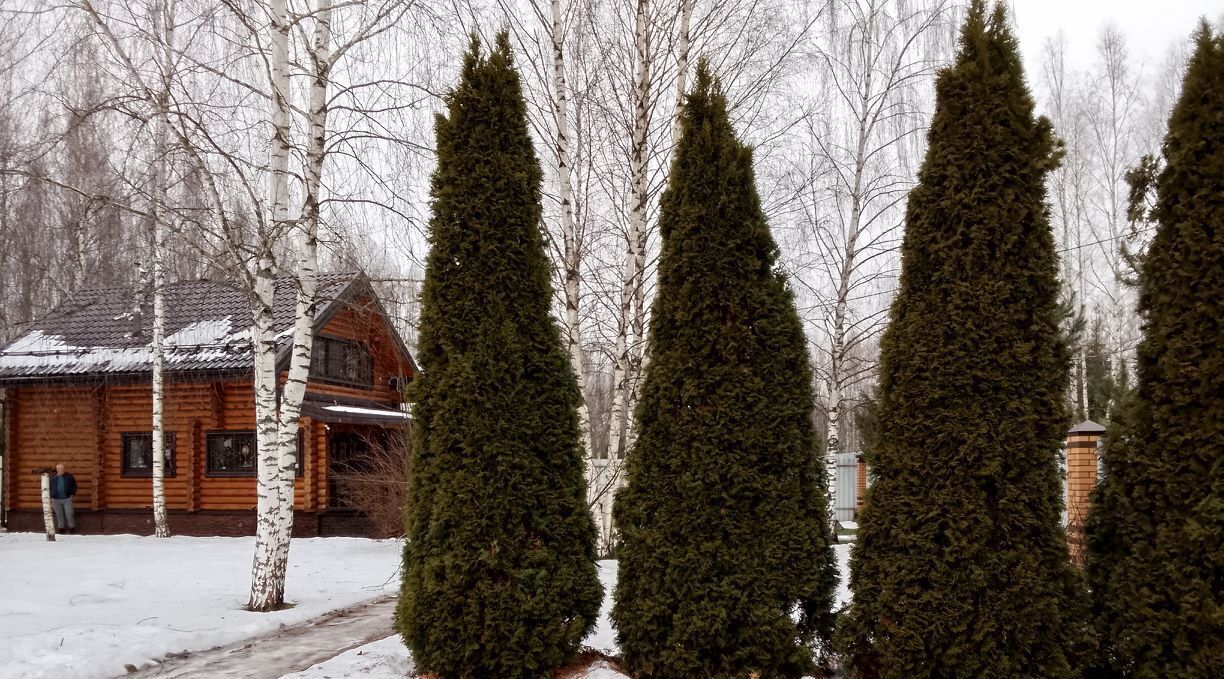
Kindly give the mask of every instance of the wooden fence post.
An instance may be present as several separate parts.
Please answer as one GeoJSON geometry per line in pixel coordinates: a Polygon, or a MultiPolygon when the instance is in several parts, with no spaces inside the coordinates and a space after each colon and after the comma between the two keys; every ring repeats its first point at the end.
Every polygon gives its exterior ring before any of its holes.
{"type": "Polygon", "coordinates": [[[1094,422],[1085,421],[1072,428],[1068,433],[1066,448],[1067,520],[1067,538],[1071,559],[1076,564],[1082,567],[1084,563],[1085,545],[1084,527],[1091,504],[1091,495],[1095,488],[1098,476],[1098,456],[1097,449],[1106,428],[1094,422]]]}

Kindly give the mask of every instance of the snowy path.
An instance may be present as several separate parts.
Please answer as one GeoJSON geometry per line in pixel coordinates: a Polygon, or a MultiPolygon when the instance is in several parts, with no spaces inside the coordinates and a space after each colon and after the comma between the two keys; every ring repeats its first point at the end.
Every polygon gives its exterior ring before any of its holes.
{"type": "Polygon", "coordinates": [[[221,538],[66,535],[51,543],[37,533],[0,533],[0,679],[106,679],[123,673],[126,664],[143,667],[172,653],[197,652],[260,637],[398,591],[401,542],[346,538],[293,539],[285,596],[294,607],[272,613],[245,612],[253,538],[221,538]]]}
{"type": "Polygon", "coordinates": [[[194,677],[260,679],[277,679],[286,673],[303,670],[351,649],[382,639],[393,633],[392,622],[396,601],[395,596],[383,596],[369,602],[325,615],[298,626],[290,627],[220,648],[170,659],[160,665],[124,676],[138,679],[194,677]]]}

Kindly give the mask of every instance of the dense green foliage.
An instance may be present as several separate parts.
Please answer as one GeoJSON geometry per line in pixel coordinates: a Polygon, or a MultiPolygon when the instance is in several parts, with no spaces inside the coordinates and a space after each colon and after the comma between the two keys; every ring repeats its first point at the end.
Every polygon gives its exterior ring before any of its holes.
{"type": "Polygon", "coordinates": [[[1070,362],[1060,327],[1056,256],[1046,203],[1045,180],[1061,153],[1048,120],[1035,118],[1017,47],[1001,5],[989,14],[981,1],[971,4],[955,63],[939,73],[928,151],[907,207],[900,287],[882,343],[878,436],[871,457],[873,476],[850,565],[854,601],[839,625],[838,641],[853,675],[871,677],[1076,677],[1090,642],[1086,596],[1079,573],[1071,564],[1060,519],[1062,488],[1058,450],[1069,420],[1064,404],[1070,362]]]}
{"type": "Polygon", "coordinates": [[[504,33],[487,56],[475,40],[463,63],[461,81],[448,98],[448,113],[436,119],[438,165],[432,180],[431,246],[423,289],[418,356],[423,369],[411,388],[418,438],[413,458],[402,588],[396,624],[420,669],[442,679],[535,678],[572,659],[597,617],[602,597],[595,566],[595,526],[587,509],[576,410],[580,393],[551,310],[550,272],[540,231],[540,169],[527,127],[525,104],[504,33]]]}
{"type": "Polygon", "coordinates": [[[823,469],[812,421],[814,398],[804,332],[785,279],[775,268],[778,253],[756,194],[751,150],[735,138],[720,88],[702,63],[682,112],[681,135],[661,209],[662,249],[658,292],[652,310],[649,362],[636,415],[638,438],[627,459],[627,484],[617,496],[614,513],[621,533],[619,576],[613,615],[626,665],[639,679],[743,679],[755,671],[761,679],[797,677],[810,669],[829,637],[836,580],[823,469]]]}
{"type": "Polygon", "coordinates": [[[1163,147],[1164,167],[1156,182],[1157,201],[1150,217],[1159,225],[1140,269],[1140,310],[1144,336],[1138,350],[1138,394],[1110,428],[1103,455],[1104,473],[1088,523],[1088,573],[1101,648],[1101,675],[1143,678],[1206,678],[1224,676],[1224,38],[1202,26],[1163,147]]]}
{"type": "Polygon", "coordinates": [[[1081,402],[1077,420],[1089,420],[1105,425],[1109,424],[1114,413],[1124,400],[1129,392],[1129,370],[1125,361],[1119,361],[1109,350],[1103,334],[1103,323],[1099,318],[1094,324],[1083,349],[1085,359],[1083,369],[1086,381],[1087,407],[1085,411],[1081,402]]]}
{"type": "Polygon", "coordinates": [[[859,402],[854,410],[855,423],[860,433],[860,458],[869,465],[873,464],[872,456],[878,445],[879,423],[879,406],[877,396],[873,393],[864,393],[860,398],[859,402]]]}

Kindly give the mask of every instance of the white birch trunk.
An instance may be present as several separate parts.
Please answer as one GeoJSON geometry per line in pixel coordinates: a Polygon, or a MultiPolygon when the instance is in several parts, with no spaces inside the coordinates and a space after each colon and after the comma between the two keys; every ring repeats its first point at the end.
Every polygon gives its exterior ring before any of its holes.
{"type": "Polygon", "coordinates": [[[50,474],[45,472],[41,474],[40,486],[45,532],[47,541],[56,541],[56,531],[50,491],[50,474]]]}
{"type": "Polygon", "coordinates": [[[153,291],[153,312],[151,357],[152,369],[152,413],[151,440],[154,535],[162,538],[170,536],[165,497],[164,367],[165,303],[164,299],[165,281],[164,261],[165,227],[162,221],[162,207],[166,196],[168,138],[167,121],[174,24],[173,16],[168,3],[157,10],[162,23],[161,40],[161,90],[158,97],[158,115],[155,119],[152,195],[149,218],[152,245],[153,291]]]}
{"type": "MultiPolygon", "coordinates": [[[[1081,340],[1079,353],[1081,374],[1082,378],[1079,385],[1080,396],[1085,420],[1091,420],[1090,409],[1088,399],[1088,379],[1087,370],[1088,358],[1086,341],[1081,340]]],[[[1077,239],[1077,250],[1079,262],[1079,284],[1080,318],[1087,320],[1086,309],[1086,299],[1087,291],[1085,277],[1086,266],[1082,234],[1078,234],[1077,239]]]]}
{"type": "MultiPolygon", "coordinates": [[[[840,355],[844,350],[844,322],[839,327],[835,319],[835,330],[830,367],[828,406],[828,428],[826,446],[826,461],[830,516],[835,516],[837,507],[837,456],[840,452],[841,412],[843,400],[841,380],[841,366],[840,355]]],[[[840,311],[844,305],[839,299],[837,306],[840,311]]]]}
{"type": "Polygon", "coordinates": [[[648,38],[649,0],[638,0],[635,25],[636,70],[634,84],[634,107],[635,111],[630,150],[630,215],[620,303],[620,325],[615,346],[614,393],[609,441],[609,464],[621,460],[632,444],[633,410],[644,339],[644,284],[645,234],[647,201],[646,160],[649,125],[650,67],[651,58],[648,38]]]}
{"type": "MultiPolygon", "coordinates": [[[[650,67],[654,59],[649,49],[646,17],[649,2],[638,2],[638,22],[635,29],[635,46],[638,56],[638,69],[635,80],[635,122],[631,163],[632,196],[631,194],[634,269],[632,321],[628,383],[623,411],[626,425],[623,446],[625,452],[632,448],[636,440],[633,418],[641,385],[650,360],[645,326],[646,216],[648,207],[646,158],[649,127],[650,67]]],[[[672,152],[679,142],[682,110],[686,93],[691,49],[691,22],[694,0],[681,0],[680,25],[677,43],[676,97],[672,123],[672,152]]],[[[617,468],[613,482],[619,487],[621,474],[617,468]]]]}
{"type": "Polygon", "coordinates": [[[86,222],[87,208],[85,214],[79,216],[73,227],[73,247],[74,265],[72,286],[74,291],[83,288],[86,280],[86,267],[88,252],[87,245],[86,222]]]}
{"type": "MultiPolygon", "coordinates": [[[[268,611],[283,608],[285,579],[293,517],[293,446],[296,442],[296,419],[291,423],[292,433],[278,426],[300,407],[300,396],[294,409],[287,399],[279,416],[277,410],[277,340],[274,327],[275,266],[270,243],[265,243],[255,271],[252,339],[254,356],[257,454],[257,521],[250,596],[248,610],[268,611]]],[[[272,136],[269,160],[268,210],[273,234],[286,231],[289,192],[288,158],[290,147],[289,23],[286,0],[271,0],[271,51],[269,65],[272,136]]],[[[293,355],[289,378],[304,381],[304,375],[294,375],[299,360],[298,352],[302,334],[302,317],[295,320],[293,355]]],[[[287,382],[285,390],[288,398],[292,384],[287,382]]]]}
{"type": "Polygon", "coordinates": [[[254,282],[255,306],[252,331],[256,420],[257,491],[257,522],[250,597],[248,608],[253,611],[275,610],[283,606],[285,578],[289,545],[287,537],[292,531],[292,471],[287,476],[283,470],[285,466],[278,443],[277,386],[277,342],[273,322],[273,305],[275,289],[275,270],[270,255],[264,255],[258,265],[254,282]]]}
{"type": "Polygon", "coordinates": [[[689,65],[691,46],[691,31],[690,26],[694,0],[681,0],[680,13],[680,25],[677,48],[676,97],[673,125],[672,140],[673,150],[679,142],[681,123],[680,111],[682,110],[687,89],[687,77],[689,65]]]}
{"type": "Polygon", "coordinates": [[[578,415],[579,419],[581,454],[587,462],[588,481],[592,478],[591,459],[591,436],[589,412],[586,402],[586,377],[581,341],[582,337],[579,309],[582,276],[581,269],[581,244],[574,218],[574,195],[572,187],[572,172],[568,113],[569,105],[563,40],[564,36],[560,0],[551,0],[551,41],[553,53],[553,104],[556,129],[556,151],[562,224],[566,339],[571,362],[579,384],[580,396],[578,415]]]}
{"type": "Polygon", "coordinates": [[[841,423],[843,404],[843,367],[845,359],[846,320],[847,300],[850,280],[854,265],[855,241],[857,236],[859,217],[859,203],[856,195],[852,201],[851,230],[847,242],[839,278],[838,295],[835,305],[833,331],[828,387],[828,428],[826,448],[826,461],[828,472],[829,508],[832,516],[836,513],[837,456],[840,451],[841,423]]]}
{"type": "Polygon", "coordinates": [[[607,455],[609,463],[623,456],[623,436],[627,423],[627,398],[630,387],[630,375],[631,365],[628,338],[630,331],[632,304],[632,287],[635,279],[634,268],[636,261],[630,244],[624,263],[619,310],[620,321],[614,345],[613,396],[610,412],[610,417],[607,455]]]}
{"type": "Polygon", "coordinates": [[[1078,358],[1081,378],[1079,381],[1079,397],[1082,404],[1084,417],[1085,420],[1091,420],[1091,415],[1090,406],[1088,398],[1088,378],[1087,369],[1088,357],[1086,345],[1082,345],[1078,358]]]}
{"type": "Polygon", "coordinates": [[[609,554],[612,549],[614,525],[612,518],[612,511],[616,491],[623,483],[624,460],[611,457],[592,461],[592,473],[588,480],[588,505],[594,516],[599,533],[597,549],[600,556],[609,554]]]}

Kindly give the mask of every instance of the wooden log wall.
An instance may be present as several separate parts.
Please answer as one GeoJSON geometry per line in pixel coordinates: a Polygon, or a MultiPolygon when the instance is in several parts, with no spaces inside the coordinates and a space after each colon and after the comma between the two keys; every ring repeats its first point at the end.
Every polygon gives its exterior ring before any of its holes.
{"type": "Polygon", "coordinates": [[[23,387],[9,390],[8,397],[16,415],[9,423],[12,444],[8,466],[11,493],[5,495],[10,507],[38,509],[41,505],[40,478],[30,472],[34,468],[49,467],[62,462],[77,480],[79,504],[91,505],[97,493],[97,462],[95,454],[97,447],[99,431],[95,418],[98,408],[95,401],[104,397],[102,387],[23,387]]]}
{"type": "MultiPolygon", "coordinates": [[[[151,508],[151,477],[122,475],[122,435],[148,433],[151,429],[151,388],[141,383],[87,387],[66,386],[25,386],[9,390],[10,397],[26,416],[10,422],[13,446],[11,482],[16,489],[8,499],[11,508],[32,509],[40,506],[38,477],[28,473],[30,469],[63,462],[79,483],[75,506],[81,509],[120,509],[151,508]]],[[[246,510],[256,507],[256,484],[254,476],[211,476],[207,470],[207,433],[223,431],[255,430],[253,386],[240,382],[215,383],[209,382],[167,383],[166,433],[175,435],[175,473],[165,479],[167,508],[183,510],[215,509],[246,510]]],[[[312,477],[326,468],[307,458],[304,476],[295,480],[296,509],[317,508],[313,495],[305,489],[319,486],[312,477]]],[[[311,432],[321,426],[308,420],[303,423],[311,432]]]]}
{"type": "Polygon", "coordinates": [[[16,489],[15,478],[17,470],[13,465],[16,458],[13,454],[15,438],[15,425],[18,413],[16,401],[11,391],[6,391],[4,407],[4,424],[5,461],[2,478],[0,476],[0,484],[3,484],[3,491],[0,495],[3,499],[3,505],[5,509],[13,506],[16,489]]]}
{"type": "Polygon", "coordinates": [[[315,507],[324,508],[329,506],[328,474],[326,471],[329,465],[328,424],[318,422],[313,424],[308,437],[312,444],[312,461],[316,468],[322,471],[313,475],[308,475],[313,485],[312,499],[315,507]]]}

